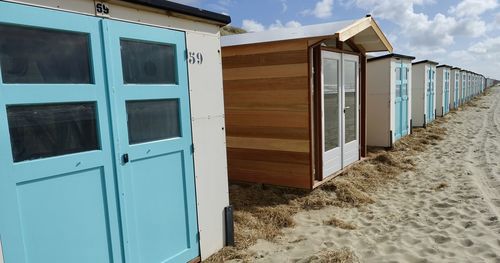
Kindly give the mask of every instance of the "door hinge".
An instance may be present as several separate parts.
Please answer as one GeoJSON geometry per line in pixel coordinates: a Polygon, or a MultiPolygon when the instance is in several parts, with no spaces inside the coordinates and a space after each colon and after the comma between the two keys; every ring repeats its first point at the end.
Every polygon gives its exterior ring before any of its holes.
{"type": "Polygon", "coordinates": [[[200,240],[200,232],[198,231],[196,235],[196,238],[199,243],[200,240]]]}
{"type": "Polygon", "coordinates": [[[195,150],[194,144],[191,144],[191,148],[190,146],[191,150],[191,153],[194,154],[195,150]]]}

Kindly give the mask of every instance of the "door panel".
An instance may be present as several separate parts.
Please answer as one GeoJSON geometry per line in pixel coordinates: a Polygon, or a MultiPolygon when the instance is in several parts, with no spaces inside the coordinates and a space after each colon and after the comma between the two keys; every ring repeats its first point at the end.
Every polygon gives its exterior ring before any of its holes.
{"type": "Polygon", "coordinates": [[[322,84],[321,88],[322,96],[322,109],[323,153],[323,179],[359,159],[358,126],[358,109],[359,101],[358,97],[359,87],[359,61],[357,56],[343,54],[327,51],[322,51],[322,84]]]}
{"type": "Polygon", "coordinates": [[[104,21],[104,29],[109,37],[105,44],[107,53],[106,58],[112,66],[108,73],[113,91],[112,95],[113,119],[116,146],[120,192],[123,203],[125,243],[130,244],[126,248],[126,256],[130,262],[187,262],[199,255],[194,182],[190,110],[188,92],[185,36],[183,32],[136,25],[113,21],[104,21]]]}
{"type": "Polygon", "coordinates": [[[408,92],[408,76],[409,72],[408,65],[401,62],[396,62],[395,64],[396,72],[395,70],[396,80],[396,91],[394,112],[395,120],[395,129],[394,134],[395,140],[397,140],[404,136],[408,134],[408,99],[409,101],[408,92]]]}
{"type": "Polygon", "coordinates": [[[358,160],[359,160],[359,143],[358,139],[359,129],[358,125],[359,111],[358,107],[359,73],[359,60],[357,56],[342,54],[343,66],[342,70],[343,72],[343,85],[344,125],[343,133],[344,135],[343,155],[342,166],[344,167],[358,160]]]}
{"type": "Polygon", "coordinates": [[[409,70],[408,65],[403,63],[401,73],[402,71],[401,83],[402,81],[401,92],[401,124],[400,128],[401,132],[401,136],[406,136],[409,132],[409,124],[408,109],[409,105],[408,86],[408,80],[409,70]]]}
{"type": "Polygon", "coordinates": [[[0,2],[0,47],[0,73],[0,119],[4,120],[0,127],[0,207],[1,212],[0,227],[4,258],[6,262],[122,262],[117,204],[109,130],[109,124],[103,68],[99,19],[4,2],[0,2]]]}
{"type": "Polygon", "coordinates": [[[429,79],[428,79],[427,100],[427,113],[426,111],[427,123],[428,123],[432,122],[435,118],[434,102],[435,98],[435,70],[431,67],[429,67],[428,71],[428,75],[429,79]]]}
{"type": "Polygon", "coordinates": [[[323,178],[326,177],[342,168],[341,143],[341,135],[342,120],[340,111],[341,107],[341,93],[341,56],[337,53],[322,51],[322,103],[323,107],[322,122],[324,140],[323,141],[323,178]]]}
{"type": "Polygon", "coordinates": [[[110,247],[107,214],[104,171],[100,168],[81,171],[24,182],[17,185],[17,193],[20,219],[23,230],[21,235],[25,246],[27,262],[112,262],[113,256],[108,248],[110,247]]]}
{"type": "Polygon", "coordinates": [[[394,134],[395,140],[396,140],[402,137],[402,99],[402,66],[401,62],[397,62],[394,64],[395,68],[395,76],[396,80],[395,82],[396,86],[395,103],[394,111],[395,121],[395,129],[394,134]]]}

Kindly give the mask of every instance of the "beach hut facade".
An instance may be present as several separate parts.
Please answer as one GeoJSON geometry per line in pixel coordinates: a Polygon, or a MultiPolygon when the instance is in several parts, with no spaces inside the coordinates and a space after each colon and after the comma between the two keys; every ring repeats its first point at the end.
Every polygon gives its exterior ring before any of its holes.
{"type": "Polygon", "coordinates": [[[392,47],[371,16],[358,20],[346,21],[222,37],[222,48],[224,83],[224,93],[226,116],[229,177],[231,181],[269,184],[308,189],[312,189],[331,178],[366,154],[366,61],[365,52],[376,51],[392,51],[392,47]]]}
{"type": "Polygon", "coordinates": [[[171,2],[155,0],[115,1],[27,1],[0,1],[0,69],[0,213],[1,261],[21,263],[30,262],[184,262],[203,259],[225,246],[225,208],[229,205],[226,160],[219,27],[230,23],[230,17],[171,2]]]}
{"type": "Polygon", "coordinates": [[[460,100],[459,101],[460,96],[460,92],[459,94],[461,82],[460,68],[454,67],[451,70],[451,76],[450,101],[450,105],[451,109],[455,109],[458,108],[460,100]]]}
{"type": "Polygon", "coordinates": [[[461,72],[462,78],[461,92],[460,97],[461,103],[460,103],[461,105],[465,103],[466,101],[466,92],[468,85],[467,76],[467,72],[466,70],[462,70],[461,72]]]}
{"type": "Polygon", "coordinates": [[[412,101],[411,87],[412,81],[411,70],[413,57],[399,54],[389,54],[382,56],[368,59],[367,70],[367,142],[368,146],[387,147],[392,147],[394,142],[409,134],[411,129],[411,109],[412,101]]]}
{"type": "Polygon", "coordinates": [[[467,84],[466,88],[465,99],[466,101],[470,101],[473,87],[472,76],[472,72],[468,71],[467,72],[467,84]]]}
{"type": "Polygon", "coordinates": [[[450,111],[450,99],[451,91],[450,93],[451,85],[451,71],[452,67],[447,65],[438,65],[437,68],[437,72],[436,79],[437,83],[436,88],[436,108],[437,116],[443,117],[445,115],[450,111]]]}
{"type": "Polygon", "coordinates": [[[436,67],[439,63],[428,60],[417,62],[412,64],[412,123],[413,127],[424,127],[435,119],[436,115],[436,67]]]}

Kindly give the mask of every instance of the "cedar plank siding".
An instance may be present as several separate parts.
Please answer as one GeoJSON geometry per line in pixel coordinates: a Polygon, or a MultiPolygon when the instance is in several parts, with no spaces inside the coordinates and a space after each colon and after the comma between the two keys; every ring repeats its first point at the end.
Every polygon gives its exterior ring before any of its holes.
{"type": "Polygon", "coordinates": [[[228,164],[229,179],[233,181],[242,181],[311,189],[312,185],[311,177],[309,80],[308,46],[305,40],[286,41],[233,47],[224,47],[222,51],[227,142],[228,164]]]}

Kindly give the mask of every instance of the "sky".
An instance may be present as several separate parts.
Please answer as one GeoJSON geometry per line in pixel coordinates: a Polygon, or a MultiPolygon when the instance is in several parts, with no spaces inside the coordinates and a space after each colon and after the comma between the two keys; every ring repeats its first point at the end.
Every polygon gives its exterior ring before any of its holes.
{"type": "Polygon", "coordinates": [[[212,11],[230,15],[232,19],[231,25],[243,28],[248,31],[255,31],[270,30],[278,28],[325,23],[335,21],[357,19],[369,14],[375,19],[394,47],[394,52],[417,57],[417,60],[429,59],[440,63],[467,69],[486,76],[500,79],[500,0],[174,0],[174,1],[212,11]]]}

